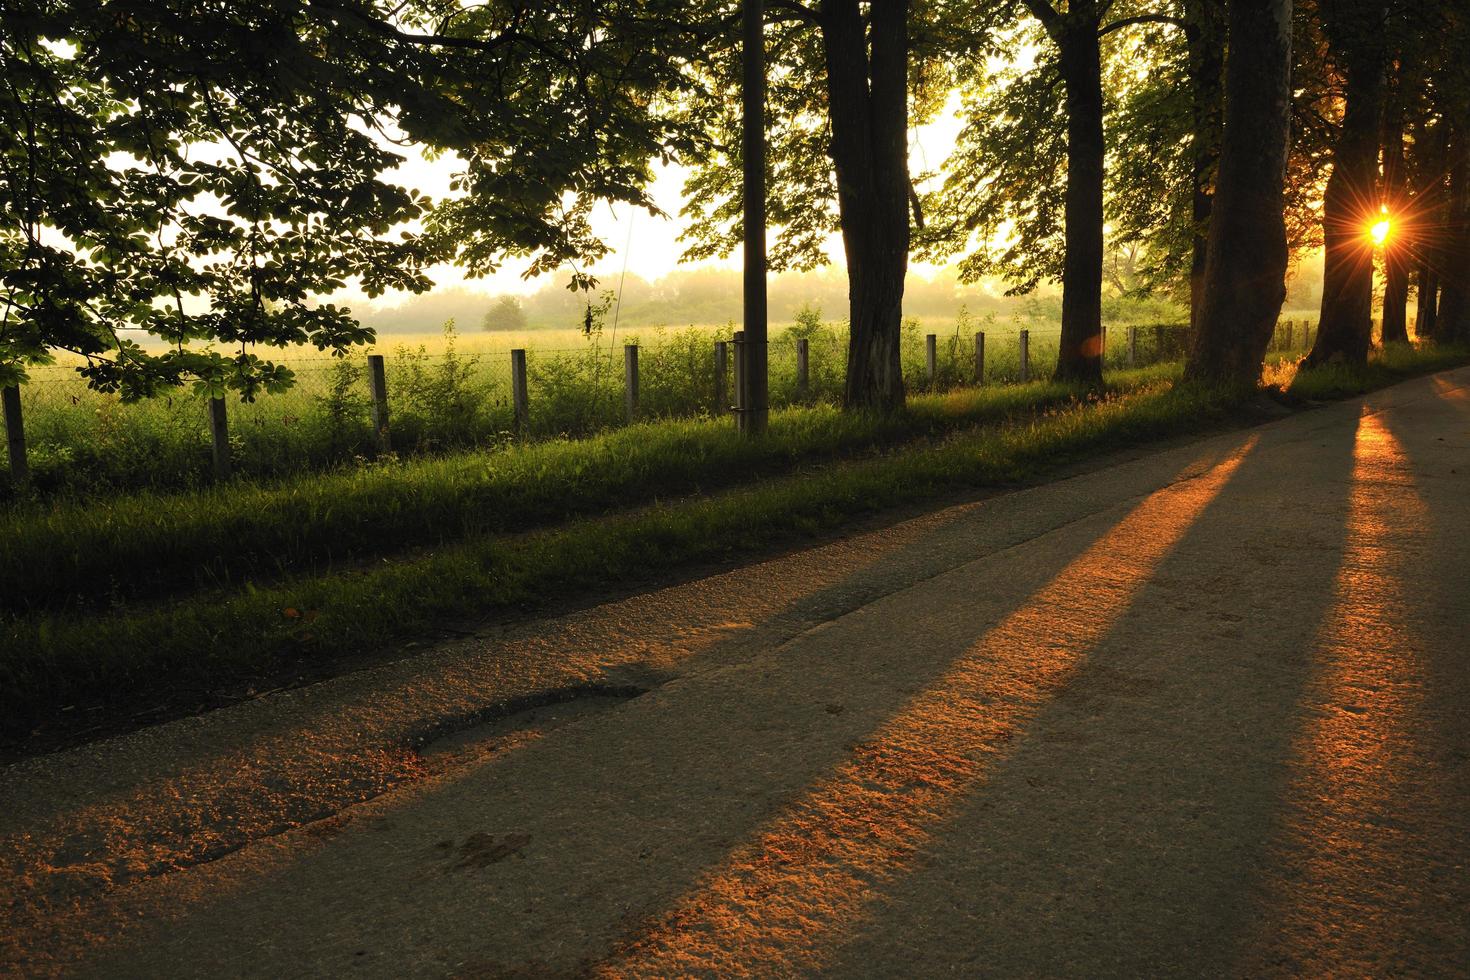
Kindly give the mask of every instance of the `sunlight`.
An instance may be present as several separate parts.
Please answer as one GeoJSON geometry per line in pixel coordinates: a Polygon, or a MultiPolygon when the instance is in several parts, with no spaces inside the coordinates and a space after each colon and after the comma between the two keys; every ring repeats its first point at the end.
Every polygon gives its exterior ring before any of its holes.
{"type": "Polygon", "coordinates": [[[1371,226],[1370,233],[1375,244],[1380,246],[1384,244],[1389,236],[1391,228],[1391,222],[1385,217],[1371,226]]]}
{"type": "Polygon", "coordinates": [[[1030,721],[1063,689],[1088,655],[1133,603],[1140,588],[1218,494],[1256,444],[1256,437],[1194,478],[1184,478],[1148,496],[1049,583],[981,637],[932,685],[918,694],[869,738],[853,746],[850,759],[794,802],[622,948],[619,959],[601,966],[602,975],[745,974],[755,968],[779,974],[808,972],[819,967],[868,914],[884,881],[903,873],[961,803],[1025,734],[1030,721]]]}
{"type": "MultiPolygon", "coordinates": [[[[1409,798],[1419,810],[1432,807],[1434,769],[1412,737],[1410,719],[1422,699],[1425,681],[1420,654],[1422,644],[1404,610],[1417,584],[1404,558],[1421,545],[1429,523],[1427,506],[1410,478],[1402,447],[1382,421],[1365,410],[1357,434],[1343,559],[1315,646],[1314,676],[1303,704],[1304,724],[1295,742],[1285,816],[1262,900],[1261,921],[1269,932],[1246,944],[1247,960],[1239,966],[1243,976],[1266,972],[1304,944],[1325,942],[1321,925],[1378,902],[1373,883],[1387,879],[1404,890],[1432,845],[1391,814],[1409,798]],[[1366,880],[1360,870],[1376,869],[1366,880]]],[[[1357,958],[1367,949],[1396,949],[1413,930],[1412,908],[1378,906],[1356,933],[1340,935],[1330,942],[1343,973],[1372,975],[1377,965],[1357,958]]]]}
{"type": "Polygon", "coordinates": [[[1370,227],[1370,235],[1375,245],[1383,246],[1389,237],[1393,225],[1387,213],[1387,205],[1380,207],[1380,219],[1370,227]]]}

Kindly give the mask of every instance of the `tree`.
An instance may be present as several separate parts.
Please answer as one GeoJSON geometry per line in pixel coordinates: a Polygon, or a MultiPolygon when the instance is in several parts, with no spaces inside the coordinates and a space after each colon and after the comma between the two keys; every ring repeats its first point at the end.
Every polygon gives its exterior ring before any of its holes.
{"type": "MultiPolygon", "coordinates": [[[[766,38],[770,61],[768,103],[768,220],[776,235],[768,258],[772,269],[810,269],[827,261],[822,247],[828,235],[840,230],[848,269],[849,342],[845,404],[852,409],[892,410],[902,406],[905,396],[899,359],[902,300],[910,243],[910,211],[914,198],[908,166],[908,125],[937,109],[943,88],[934,85],[945,22],[935,3],[924,4],[925,20],[911,26],[909,0],[872,0],[865,11],[859,0],[823,0],[813,5],[784,0],[767,3],[773,23],[766,38]],[[911,30],[924,42],[914,45],[911,30]]],[[[740,74],[733,46],[713,51],[701,67],[709,79],[708,98],[689,106],[688,113],[704,122],[716,152],[697,166],[686,187],[690,260],[729,254],[741,239],[738,128],[734,85],[740,74]]]]}
{"type": "Polygon", "coordinates": [[[0,53],[7,83],[0,93],[0,199],[0,282],[5,304],[0,326],[0,382],[12,383],[55,348],[82,354],[89,384],[133,399],[190,379],[214,395],[233,388],[246,398],[290,384],[290,371],[259,358],[255,349],[306,343],[337,354],[372,338],[346,310],[314,299],[354,279],[368,294],[428,288],[427,264],[456,257],[482,272],[507,252],[532,256],[533,272],[555,267],[600,248],[585,219],[593,201],[606,198],[647,206],[648,157],[682,144],[654,109],[657,97],[684,84],[667,51],[635,28],[621,29],[635,8],[593,0],[497,0],[470,8],[440,0],[257,0],[203,5],[176,0],[14,0],[0,13],[0,53]],[[460,198],[430,213],[425,199],[385,178],[401,159],[393,144],[416,140],[465,157],[460,198]],[[145,351],[126,331],[143,331],[168,343],[166,352],[145,351]],[[414,220],[427,221],[425,233],[403,231],[414,220]],[[232,353],[195,347],[223,343],[232,353]]]}
{"type": "Polygon", "coordinates": [[[1284,297],[1288,255],[1283,188],[1288,153],[1291,106],[1292,0],[1230,0],[1224,134],[1207,249],[1206,267],[1196,330],[1186,368],[1186,377],[1216,382],[1251,384],[1257,381],[1284,297]]]}
{"type": "Polygon", "coordinates": [[[519,298],[511,295],[503,295],[498,297],[485,313],[481,322],[481,329],[487,331],[522,331],[528,327],[528,316],[519,298]]]}
{"type": "Polygon", "coordinates": [[[1382,197],[1391,221],[1397,225],[1383,243],[1384,273],[1385,278],[1381,337],[1384,343],[1408,343],[1407,304],[1410,274],[1410,243],[1402,233],[1401,215],[1406,209],[1408,193],[1407,162],[1404,145],[1406,101],[1415,82],[1403,51],[1398,51],[1389,67],[1389,80],[1383,127],[1381,158],[1382,197]]]}
{"type": "Polygon", "coordinates": [[[1060,7],[1043,0],[1027,0],[1021,5],[1001,5],[997,20],[1012,49],[1033,47],[1040,52],[1034,67],[1015,62],[997,68],[988,56],[961,65],[966,122],[943,188],[929,202],[933,228],[925,237],[925,254],[936,259],[968,250],[960,266],[967,279],[999,272],[1021,293],[1048,279],[1063,284],[1062,338],[1056,377],[1091,384],[1101,380],[1101,317],[1106,215],[1116,219],[1114,248],[1144,247],[1145,282],[1153,286],[1181,282],[1185,291],[1196,255],[1196,234],[1207,214],[1218,126],[1218,66],[1201,39],[1217,39],[1215,6],[1205,2],[1151,9],[1098,0],[1060,7]],[[1118,130],[1111,137],[1104,123],[1110,107],[1118,130]],[[1142,30],[1138,40],[1122,40],[1131,28],[1142,30]]]}
{"type": "Polygon", "coordinates": [[[1368,230],[1378,216],[1378,154],[1385,94],[1387,8],[1381,0],[1317,0],[1333,64],[1343,79],[1343,114],[1332,150],[1332,169],[1323,197],[1324,282],[1317,337],[1305,363],[1309,367],[1339,359],[1351,364],[1365,364],[1371,343],[1373,275],[1373,243],[1368,230]]]}

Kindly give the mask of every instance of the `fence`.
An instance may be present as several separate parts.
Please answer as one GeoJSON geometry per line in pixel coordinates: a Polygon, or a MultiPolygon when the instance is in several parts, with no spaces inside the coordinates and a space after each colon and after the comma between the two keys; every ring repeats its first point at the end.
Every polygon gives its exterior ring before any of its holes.
{"type": "MultiPolygon", "coordinates": [[[[30,481],[41,488],[86,491],[200,485],[236,472],[266,478],[394,453],[425,453],[487,445],[511,439],[580,436],[642,419],[686,418],[728,412],[735,387],[728,333],[686,330],[649,344],[604,345],[592,341],[582,348],[508,350],[470,354],[401,348],[387,357],[291,359],[297,382],[288,392],[245,404],[235,399],[208,401],[184,390],[129,405],[86,388],[70,368],[38,369],[24,387],[3,392],[11,486],[30,481]]],[[[914,392],[943,391],[966,385],[1014,383],[1047,376],[1058,352],[1058,330],[930,333],[905,326],[901,352],[906,385],[914,392]]],[[[846,360],[846,335],[831,327],[776,335],[770,346],[770,392],[773,407],[840,401],[846,360]]],[[[1182,355],[1186,330],[1176,324],[1107,328],[1103,354],[1105,370],[1152,364],[1182,355]]],[[[1272,349],[1297,350],[1306,347],[1306,324],[1280,324],[1272,349]]]]}

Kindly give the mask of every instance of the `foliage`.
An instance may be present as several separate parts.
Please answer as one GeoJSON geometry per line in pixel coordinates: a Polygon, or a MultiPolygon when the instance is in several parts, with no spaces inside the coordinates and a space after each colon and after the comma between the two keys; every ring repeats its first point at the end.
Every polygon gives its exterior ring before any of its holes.
{"type": "Polygon", "coordinates": [[[498,297],[484,315],[481,321],[481,329],[487,331],[518,331],[528,329],[529,318],[520,299],[509,294],[498,297]]]}
{"type": "Polygon", "coordinates": [[[684,36],[640,31],[635,13],[657,5],[588,0],[495,0],[467,8],[447,0],[317,0],[311,3],[260,0],[204,5],[176,0],[99,4],[77,0],[15,0],[0,18],[0,61],[8,82],[0,97],[0,278],[0,383],[12,383],[56,348],[85,356],[82,373],[93,387],[134,401],[191,379],[201,396],[236,391],[245,400],[290,386],[290,369],[260,358],[256,348],[302,344],[337,353],[372,339],[347,310],[312,298],[353,281],[371,296],[389,289],[423,291],[428,263],[453,258],[482,273],[506,253],[530,256],[537,272],[604,249],[585,221],[592,203],[606,198],[647,206],[648,160],[689,144],[653,110],[656,102],[686,85],[667,48],[684,36]],[[425,198],[386,179],[401,158],[391,147],[407,139],[460,155],[464,168],[453,198],[431,213],[425,198]],[[146,350],[123,331],[137,328],[169,342],[164,352],[146,350]]]}
{"type": "MultiPolygon", "coordinates": [[[[1058,49],[1040,22],[1011,11],[1011,22],[998,32],[1009,49],[1035,52],[1031,57],[976,57],[960,63],[957,72],[964,123],[941,185],[924,197],[928,226],[918,237],[921,256],[934,262],[959,257],[958,268],[964,282],[998,275],[1018,294],[1061,281],[1065,225],[1066,119],[1058,49]]],[[[1107,125],[1106,208],[1110,224],[1109,247],[1116,257],[1137,250],[1138,269],[1113,285],[1123,292],[1178,287],[1187,276],[1192,231],[1191,108],[1183,34],[1176,26],[1146,23],[1109,32],[1103,40],[1107,125]]],[[[1133,3],[1108,14],[1112,19],[1149,15],[1146,8],[1133,3]]],[[[1158,9],[1163,16],[1180,18],[1176,4],[1165,2],[1158,9]]]]}

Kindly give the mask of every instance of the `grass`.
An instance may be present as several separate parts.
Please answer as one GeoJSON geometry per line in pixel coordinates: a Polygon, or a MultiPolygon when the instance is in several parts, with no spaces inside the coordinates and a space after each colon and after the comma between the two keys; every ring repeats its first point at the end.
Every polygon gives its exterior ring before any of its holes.
{"type": "MultiPolygon", "coordinates": [[[[645,419],[694,419],[712,412],[715,392],[713,343],[730,338],[730,326],[629,331],[589,336],[534,332],[504,339],[495,351],[479,349],[485,335],[466,337],[448,331],[434,340],[389,338],[386,367],[393,446],[398,455],[417,458],[501,446],[514,428],[507,352],[513,343],[528,347],[530,438],[584,437],[623,426],[623,343],[637,343],[640,351],[640,410],[645,419]]],[[[207,406],[202,398],[184,389],[131,405],[87,388],[69,367],[37,368],[22,391],[32,477],[28,495],[47,500],[102,499],[118,493],[148,489],[165,492],[206,487],[213,483],[207,406]]],[[[378,457],[363,357],[302,356],[289,351],[278,358],[297,374],[294,389],[250,403],[227,401],[233,469],[246,480],[277,480],[349,466],[378,457]]],[[[972,382],[974,332],[987,331],[986,381],[999,384],[1019,377],[1018,347],[1012,326],[963,317],[943,324],[909,321],[902,336],[903,371],[910,391],[944,391],[972,382]],[[937,377],[927,379],[923,335],[938,336],[937,377]]],[[[770,347],[770,392],[775,407],[835,403],[840,399],[846,348],[846,326],[823,322],[815,314],[786,329],[774,330],[770,347]],[[804,389],[796,384],[796,340],[810,345],[810,378],[804,389]]],[[[1031,332],[1032,364],[1049,365],[1056,355],[1055,327],[1031,332]]],[[[1156,330],[1141,331],[1140,364],[1163,360],[1175,332],[1166,332],[1162,350],[1156,330]]],[[[1125,331],[1115,329],[1109,334],[1111,366],[1122,363],[1125,331]]],[[[24,495],[9,483],[8,466],[0,466],[0,501],[24,495]]]]}
{"type": "MultiPolygon", "coordinates": [[[[583,440],[509,444],[490,451],[370,464],[319,476],[300,476],[269,485],[234,483],[183,494],[144,492],[105,499],[15,510],[0,527],[7,562],[0,566],[0,614],[44,607],[87,607],[298,572],[322,571],[417,547],[433,547],[481,534],[525,530],[575,516],[601,513],[649,499],[712,490],[788,471],[793,467],[1029,413],[1073,398],[1067,386],[1039,382],[916,396],[902,417],[870,417],[845,414],[830,406],[794,407],[774,412],[768,437],[755,442],[739,437],[727,418],[641,424],[583,440]]],[[[1124,391],[1173,375],[1169,366],[1118,373],[1112,385],[1124,391]]]]}
{"type": "MultiPolygon", "coordinates": [[[[821,406],[782,414],[768,446],[725,439],[708,423],[649,425],[581,443],[520,447],[516,472],[525,514],[541,507],[549,525],[530,532],[501,516],[460,528],[454,540],[352,566],[284,568],[281,578],[207,590],[165,602],[128,603],[92,612],[43,610],[9,617],[0,627],[0,713],[7,737],[18,738],[76,704],[121,711],[154,701],[200,703],[219,691],[291,670],[390,647],[457,617],[516,612],[645,574],[754,553],[838,526],[855,517],[969,487],[1001,485],[1044,474],[1066,461],[1119,446],[1201,430],[1228,417],[1242,394],[1174,384],[1167,368],[1097,400],[1060,402],[1041,385],[917,398],[910,418],[902,422],[850,419],[821,406]],[[628,453],[651,446],[644,470],[635,466],[619,477],[640,488],[613,502],[595,489],[628,453]],[[701,481],[682,496],[649,501],[648,488],[671,473],[701,481]],[[593,507],[582,516],[556,524],[559,494],[583,492],[593,507]],[[767,453],[786,469],[783,475],[760,479],[742,452],[767,453]],[[831,447],[847,439],[868,453],[834,460],[831,447]],[[712,493],[708,470],[745,475],[712,493]],[[656,464],[669,465],[688,452],[692,461],[655,479],[656,464]]],[[[1302,397],[1337,397],[1470,360],[1470,350],[1385,351],[1367,370],[1288,378],[1289,367],[1275,376],[1302,397]]],[[[423,502],[421,466],[469,465],[456,486],[466,492],[488,472],[467,460],[403,464],[403,472],[364,477],[388,480],[385,508],[410,515],[423,502]]],[[[249,512],[255,504],[240,497],[231,509],[249,512]]],[[[163,542],[181,535],[177,529],[155,539],[163,542]]],[[[353,526],[349,507],[340,528],[353,526]]],[[[90,533],[106,535],[104,519],[90,533]]]]}
{"type": "Polygon", "coordinates": [[[1188,431],[1224,414],[1231,395],[1186,389],[1161,381],[1140,390],[1048,411],[1034,420],[991,426],[873,458],[843,462],[729,491],[657,504],[631,514],[576,520],[562,527],[512,536],[483,535],[412,559],[291,580],[266,588],[252,588],[97,616],[37,614],[7,624],[0,661],[0,711],[14,735],[76,702],[136,704],[141,697],[207,689],[273,673],[293,663],[358,653],[417,634],[446,618],[520,608],[643,573],[743,553],[839,525],[855,516],[933,496],[956,487],[1010,482],[1043,471],[1083,452],[1188,431]]]}

